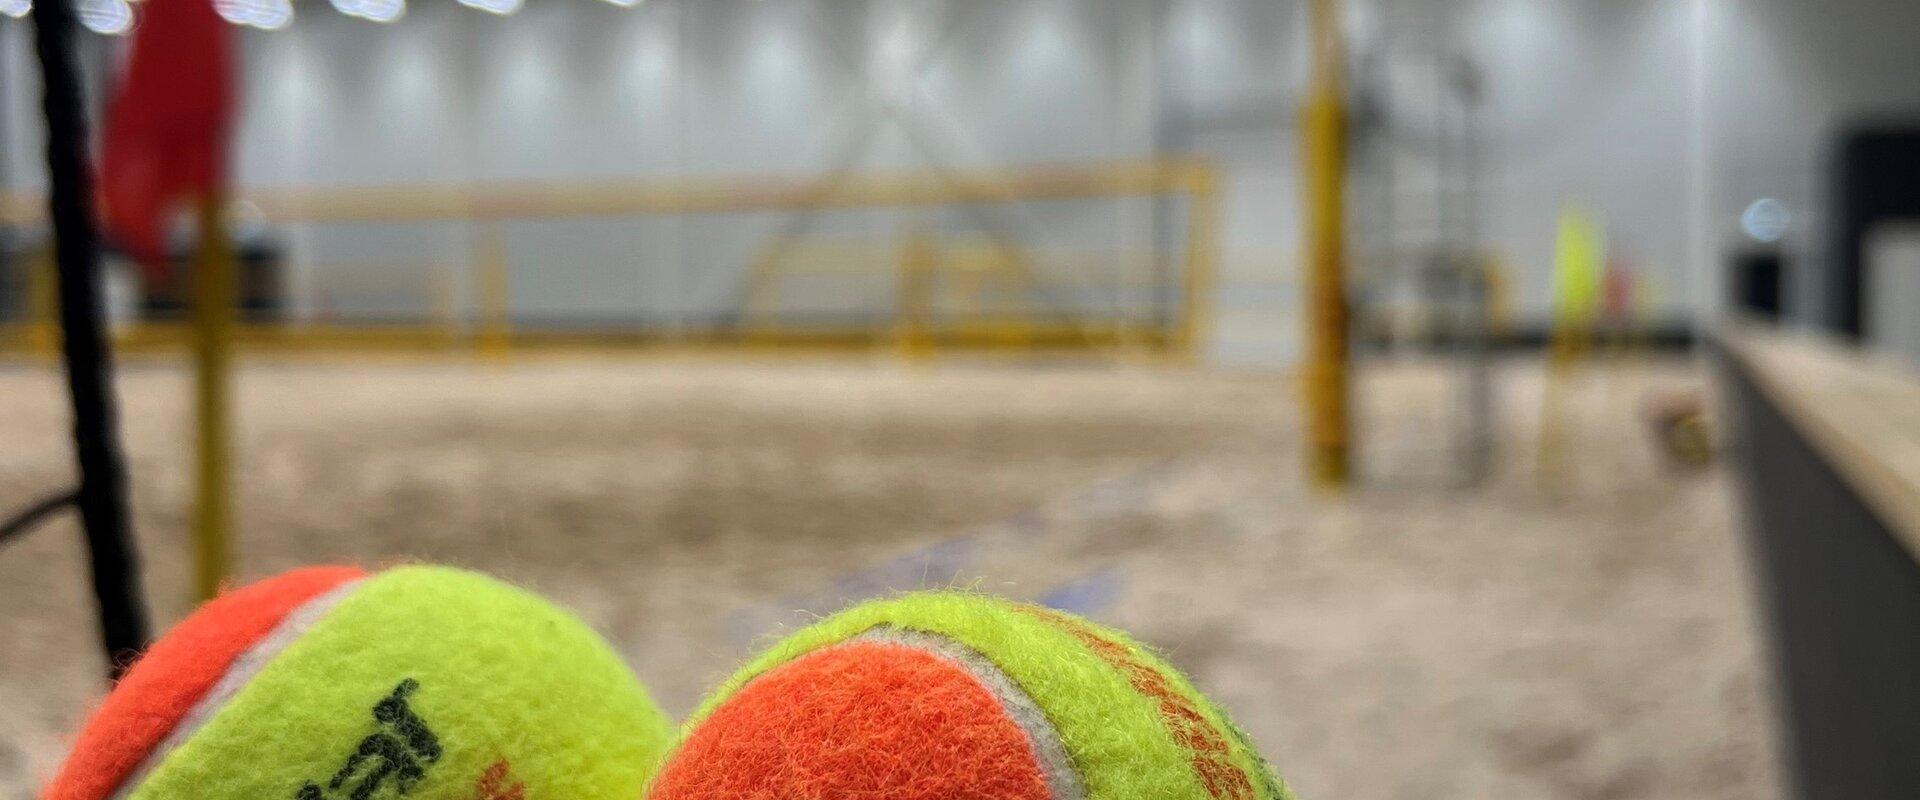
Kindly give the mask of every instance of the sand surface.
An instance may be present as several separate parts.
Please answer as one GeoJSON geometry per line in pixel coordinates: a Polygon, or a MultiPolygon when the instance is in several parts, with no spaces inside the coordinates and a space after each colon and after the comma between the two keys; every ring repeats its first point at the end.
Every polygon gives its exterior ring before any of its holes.
{"type": "MultiPolygon", "coordinates": [[[[1591,369],[1564,387],[1560,465],[1543,475],[1538,457],[1542,385],[1537,361],[1501,365],[1498,474],[1478,489],[1450,487],[1453,383],[1430,363],[1374,363],[1360,381],[1367,481],[1340,497],[1304,485],[1293,386],[1278,376],[1112,367],[952,364],[919,370],[887,362],[715,362],[580,358],[507,363],[246,364],[238,385],[238,574],[248,579],[307,562],[433,560],[475,567],[525,583],[568,603],[618,645],[670,712],[680,715],[768,637],[859,598],[917,586],[969,585],[1066,607],[1127,628],[1158,647],[1231,711],[1304,798],[1777,798],[1769,691],[1726,477],[1664,463],[1634,411],[1646,393],[1700,382],[1689,360],[1638,361],[1591,369]]],[[[48,777],[101,684],[77,527],[65,518],[0,550],[0,798],[26,799],[48,777]]],[[[187,612],[187,375],[173,365],[133,365],[121,377],[138,528],[155,615],[164,625],[187,612]]],[[[36,364],[0,365],[0,509],[13,509],[72,479],[59,378],[36,364]]]]}

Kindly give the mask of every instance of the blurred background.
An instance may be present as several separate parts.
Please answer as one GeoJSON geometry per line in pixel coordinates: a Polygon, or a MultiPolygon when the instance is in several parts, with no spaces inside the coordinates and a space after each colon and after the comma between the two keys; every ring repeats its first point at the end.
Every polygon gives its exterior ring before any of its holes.
{"type": "MultiPolygon", "coordinates": [[[[246,580],[308,562],[438,560],[496,572],[559,598],[612,638],[671,713],[682,714],[750,652],[815,615],[888,591],[959,584],[1043,602],[1133,630],[1219,698],[1303,797],[1771,798],[1791,784],[1762,610],[1702,349],[1725,320],[1758,316],[1920,357],[1920,208],[1912,181],[1891,180],[1885,213],[1863,213],[1857,179],[1913,168],[1920,93],[1920,5],[1877,0],[684,0],[219,0],[218,12],[241,30],[230,222],[239,271],[232,423],[233,575],[246,580]],[[1313,147],[1307,107],[1318,86],[1339,102],[1344,163],[1313,147]],[[1311,211],[1337,207],[1346,237],[1327,264],[1312,259],[1311,211]],[[1335,68],[1315,74],[1313,19],[1332,19],[1335,68]],[[1313,423],[1343,399],[1346,425],[1313,423]],[[1315,320],[1317,296],[1346,311],[1315,320]]],[[[44,133],[28,0],[0,1],[0,510],[17,509],[73,480],[45,202],[44,133]]],[[[185,292],[193,227],[182,218],[171,278],[111,256],[105,282],[138,542],[151,608],[162,627],[191,609],[194,412],[185,292]]],[[[0,796],[33,797],[101,686],[84,550],[71,514],[0,548],[0,796]]],[[[102,108],[139,2],[79,0],[88,103],[102,108]]]]}

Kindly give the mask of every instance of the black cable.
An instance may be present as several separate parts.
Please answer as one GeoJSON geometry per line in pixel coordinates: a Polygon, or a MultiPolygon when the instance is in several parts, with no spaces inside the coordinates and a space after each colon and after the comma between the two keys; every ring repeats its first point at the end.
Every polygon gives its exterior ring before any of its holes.
{"type": "Polygon", "coordinates": [[[99,258],[92,203],[87,130],[79,74],[72,49],[76,18],[72,0],[37,0],[32,16],[43,81],[50,210],[59,274],[59,310],[74,419],[74,437],[80,480],[76,497],[89,549],[92,581],[99,612],[100,631],[111,677],[116,678],[148,642],[148,623],[141,596],[137,559],[129,533],[124,464],[118,443],[116,406],[110,383],[111,360],[103,340],[99,258]]]}
{"type": "Polygon", "coordinates": [[[77,491],[70,490],[41,499],[0,524],[0,545],[30,529],[41,521],[62,509],[77,502],[77,491]]]}

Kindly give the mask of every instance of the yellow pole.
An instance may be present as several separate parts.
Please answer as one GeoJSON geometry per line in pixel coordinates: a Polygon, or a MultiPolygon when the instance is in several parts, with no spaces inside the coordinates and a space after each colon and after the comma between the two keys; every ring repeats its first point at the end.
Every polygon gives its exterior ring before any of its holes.
{"type": "Polygon", "coordinates": [[[448,262],[435,262],[430,267],[431,290],[435,316],[440,328],[440,339],[450,346],[457,346],[463,337],[459,292],[459,266],[448,262]]]}
{"type": "Polygon", "coordinates": [[[899,301],[900,351],[904,359],[911,363],[922,363],[930,360],[934,352],[932,325],[935,283],[939,257],[933,237],[923,231],[912,231],[905,236],[901,246],[898,283],[899,301]]]}
{"type": "Polygon", "coordinates": [[[508,356],[511,346],[511,332],[509,318],[509,280],[504,232],[498,221],[486,220],[481,222],[477,258],[482,316],[477,344],[481,354],[490,359],[503,360],[508,356]]]}
{"type": "Polygon", "coordinates": [[[1350,471],[1349,438],[1348,313],[1345,282],[1344,175],[1345,115],[1343,85],[1344,57],[1338,20],[1338,0],[1310,0],[1314,69],[1302,118],[1305,203],[1305,242],[1308,337],[1306,371],[1307,445],[1310,475],[1317,484],[1334,489],[1346,485],[1350,471]]]}
{"type": "Polygon", "coordinates": [[[1185,289],[1182,299],[1181,323],[1177,333],[1176,351],[1181,358],[1190,363],[1197,361],[1210,327],[1218,242],[1220,230],[1218,184],[1214,170],[1207,164],[1195,164],[1186,170],[1186,185],[1189,195],[1189,217],[1185,289]]]}
{"type": "Polygon", "coordinates": [[[52,363],[58,359],[60,350],[60,334],[58,324],[58,290],[57,267],[51,245],[37,249],[30,257],[29,298],[29,342],[33,353],[43,360],[52,363]]]}
{"type": "Polygon", "coordinates": [[[235,267],[222,213],[223,197],[216,191],[203,200],[200,211],[201,233],[194,280],[193,312],[193,342],[195,366],[196,462],[196,502],[194,524],[196,597],[202,601],[215,597],[230,568],[231,493],[229,420],[230,414],[231,347],[234,311],[235,267]]]}

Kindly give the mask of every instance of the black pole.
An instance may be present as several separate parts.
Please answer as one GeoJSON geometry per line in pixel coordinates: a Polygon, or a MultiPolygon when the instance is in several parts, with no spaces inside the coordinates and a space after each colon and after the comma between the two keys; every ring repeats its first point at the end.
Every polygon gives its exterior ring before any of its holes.
{"type": "Polygon", "coordinates": [[[71,0],[38,0],[32,15],[43,76],[50,206],[59,277],[59,310],[74,418],[74,436],[80,477],[77,500],[89,548],[93,586],[98,605],[101,634],[111,676],[116,678],[147,643],[148,626],[141,598],[137,559],[129,534],[123,458],[118,448],[117,413],[110,383],[111,361],[102,336],[100,275],[87,148],[87,125],[72,44],[76,18],[71,0]]]}

